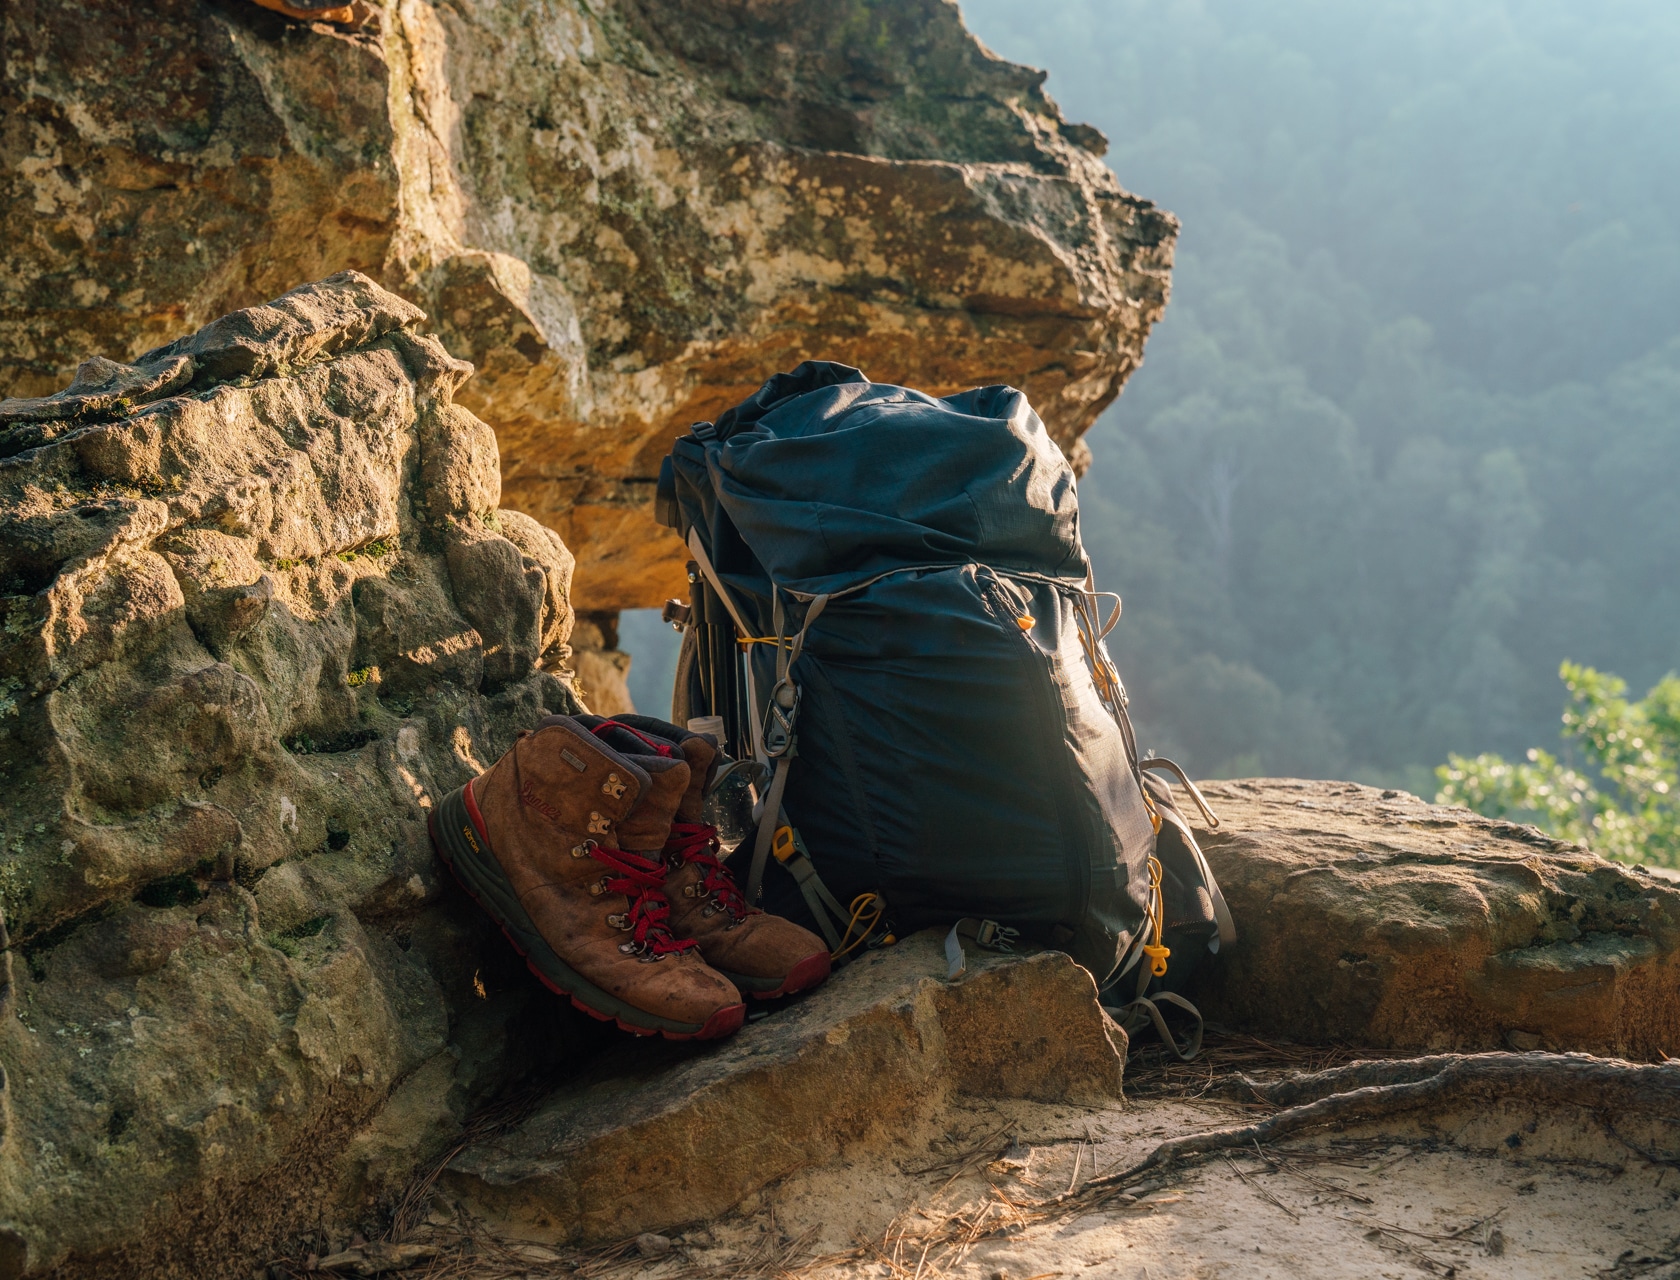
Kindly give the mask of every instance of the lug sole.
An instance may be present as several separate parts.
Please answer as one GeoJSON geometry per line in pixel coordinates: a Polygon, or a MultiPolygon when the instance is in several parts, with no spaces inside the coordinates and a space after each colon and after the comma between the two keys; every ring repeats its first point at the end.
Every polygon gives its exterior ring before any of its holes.
{"type": "Polygon", "coordinates": [[[638,1036],[659,1035],[672,1040],[716,1039],[738,1030],[745,1020],[745,1003],[718,1008],[704,1023],[683,1022],[648,1013],[609,995],[578,974],[553,951],[524,910],[491,851],[490,843],[466,785],[447,796],[429,815],[428,829],[434,848],[460,884],[496,924],[539,981],[556,994],[567,997],[575,1007],[597,1020],[615,1022],[620,1029],[638,1036]]]}

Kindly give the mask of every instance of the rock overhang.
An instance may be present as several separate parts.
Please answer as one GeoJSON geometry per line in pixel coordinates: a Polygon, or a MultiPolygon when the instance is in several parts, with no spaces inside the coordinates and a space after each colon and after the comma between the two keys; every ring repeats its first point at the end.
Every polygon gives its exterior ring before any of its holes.
{"type": "Polygon", "coordinates": [[[988,54],[943,0],[896,5],[799,3],[764,9],[716,0],[667,6],[626,1],[603,9],[566,2],[529,19],[488,6],[393,5],[361,34],[288,23],[254,7],[215,8],[133,39],[133,15],[49,5],[19,36],[18,56],[47,69],[18,90],[17,112],[36,126],[0,143],[14,182],[0,215],[16,232],[0,300],[0,391],[35,393],[62,384],[68,353],[95,350],[124,361],[173,334],[341,267],[357,267],[426,309],[448,350],[480,366],[460,396],[499,436],[508,504],[548,524],[577,555],[579,602],[594,612],[658,604],[681,591],[684,554],[651,520],[653,477],[671,439],[807,357],[847,360],[875,377],[940,393],[1002,381],[1025,389],[1061,446],[1083,462],[1081,435],[1130,375],[1166,299],[1176,220],[1124,190],[1099,160],[1100,134],[1068,123],[1042,91],[1043,74],[988,54]],[[79,174],[74,184],[46,182],[42,165],[79,174]]]}

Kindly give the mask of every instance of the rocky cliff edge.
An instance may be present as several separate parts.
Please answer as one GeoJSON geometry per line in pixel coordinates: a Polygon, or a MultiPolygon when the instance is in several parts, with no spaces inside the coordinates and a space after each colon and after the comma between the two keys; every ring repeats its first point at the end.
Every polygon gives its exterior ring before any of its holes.
{"type": "Polygon", "coordinates": [[[1000,381],[1021,387],[1076,464],[1085,456],[1078,437],[1121,389],[1165,303],[1176,220],[1118,186],[1097,130],[1069,123],[1042,91],[1043,73],[994,58],[968,33],[948,0],[623,1],[525,6],[393,0],[358,34],[292,22],[245,2],[32,0],[6,9],[0,106],[0,396],[56,391],[83,353],[127,361],[151,346],[336,269],[358,268],[428,310],[445,349],[480,369],[460,399],[497,433],[506,502],[555,530],[578,557],[579,608],[607,612],[683,594],[683,549],[650,519],[653,480],[671,439],[807,356],[837,359],[937,394],[1000,381]]]}

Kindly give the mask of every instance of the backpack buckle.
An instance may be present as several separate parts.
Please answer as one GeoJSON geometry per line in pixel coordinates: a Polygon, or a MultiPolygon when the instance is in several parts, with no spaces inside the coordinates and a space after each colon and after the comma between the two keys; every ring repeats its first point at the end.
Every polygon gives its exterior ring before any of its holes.
{"type": "Polygon", "coordinates": [[[1012,946],[1019,936],[1019,930],[1003,926],[990,919],[981,922],[973,938],[974,943],[984,949],[1006,952],[1012,951],[1012,946]]]}

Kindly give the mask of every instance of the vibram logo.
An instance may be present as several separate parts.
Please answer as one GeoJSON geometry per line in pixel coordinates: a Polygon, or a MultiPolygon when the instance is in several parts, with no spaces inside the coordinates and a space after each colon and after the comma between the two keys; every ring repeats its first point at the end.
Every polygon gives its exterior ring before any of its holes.
{"type": "Polygon", "coordinates": [[[591,812],[587,829],[592,834],[607,834],[610,825],[609,821],[597,812],[591,812]]]}
{"type": "Polygon", "coordinates": [[[527,783],[521,787],[520,796],[521,800],[551,820],[557,822],[561,821],[562,815],[558,808],[546,801],[536,793],[531,784],[527,783]]]}
{"type": "Polygon", "coordinates": [[[481,853],[479,846],[469,824],[463,824],[462,829],[463,836],[469,845],[475,853],[481,853]]]}
{"type": "Polygon", "coordinates": [[[619,799],[626,793],[626,785],[615,772],[609,774],[608,779],[602,784],[601,791],[610,798],[619,799]]]}

